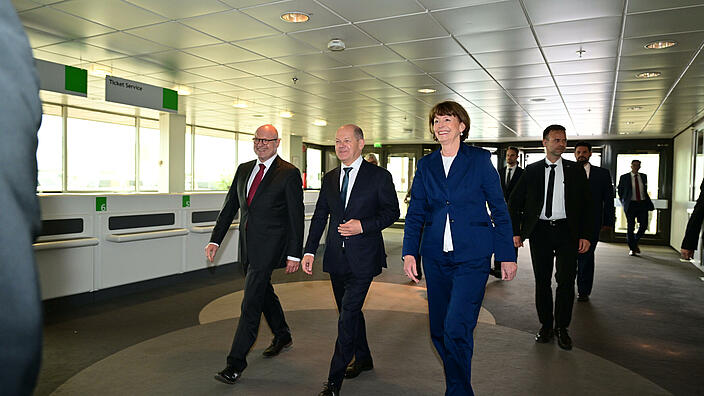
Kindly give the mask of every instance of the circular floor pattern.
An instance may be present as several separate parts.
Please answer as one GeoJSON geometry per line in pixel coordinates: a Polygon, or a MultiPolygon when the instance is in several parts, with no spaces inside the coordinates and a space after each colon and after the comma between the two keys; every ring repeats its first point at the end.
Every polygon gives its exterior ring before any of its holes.
{"type": "MultiPolygon", "coordinates": [[[[337,312],[333,309],[287,311],[287,319],[293,331],[294,346],[277,357],[266,359],[260,355],[271,339],[270,330],[263,324],[259,337],[248,358],[249,365],[240,382],[231,386],[214,381],[213,374],[223,368],[232,337],[236,320],[228,319],[178,330],[129,347],[88,367],[57,388],[55,395],[99,394],[104,395],[316,395],[326,377],[336,332],[337,312]]],[[[625,395],[664,395],[668,393],[644,378],[618,365],[576,348],[569,352],[561,350],[554,344],[536,344],[531,334],[500,326],[480,323],[477,328],[472,382],[477,395],[625,395]]],[[[374,370],[344,382],[343,391],[345,395],[441,395],[444,391],[443,370],[429,340],[427,315],[422,313],[370,310],[365,312],[369,341],[375,364],[374,370]]]]}
{"type": "MultiPolygon", "coordinates": [[[[379,282],[373,282],[365,302],[364,311],[374,310],[410,312],[427,314],[428,310],[426,289],[422,287],[379,282]]],[[[330,281],[322,280],[318,281],[292,282],[273,285],[279,298],[285,313],[297,310],[336,309],[330,281]]],[[[202,309],[199,315],[199,323],[204,324],[225,319],[239,317],[243,291],[238,291],[213,300],[202,309]]],[[[491,313],[482,307],[480,312],[479,323],[496,324],[495,319],[491,313]]]]}

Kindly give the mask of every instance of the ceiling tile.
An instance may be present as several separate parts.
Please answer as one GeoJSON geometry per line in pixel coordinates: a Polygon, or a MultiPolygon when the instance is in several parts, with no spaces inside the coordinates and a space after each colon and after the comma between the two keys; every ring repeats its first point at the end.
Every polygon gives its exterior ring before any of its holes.
{"type": "Polygon", "coordinates": [[[376,77],[384,78],[387,77],[414,75],[423,74],[423,71],[409,62],[406,61],[402,62],[387,63],[376,65],[359,67],[364,71],[376,77]]]}
{"type": "Polygon", "coordinates": [[[228,43],[219,44],[195,47],[184,49],[183,51],[200,57],[205,58],[217,63],[223,64],[256,60],[263,59],[263,57],[228,43]]]}
{"type": "Polygon", "coordinates": [[[162,80],[174,82],[176,84],[192,84],[194,83],[207,81],[209,80],[205,77],[190,73],[182,71],[168,71],[166,72],[161,72],[147,75],[151,77],[157,78],[162,80]]]}
{"type": "Polygon", "coordinates": [[[277,82],[269,80],[259,77],[245,77],[243,78],[229,79],[224,82],[248,89],[254,89],[267,88],[278,87],[282,85],[277,82]]]}
{"type": "Polygon", "coordinates": [[[621,17],[623,10],[623,1],[605,0],[592,0],[588,1],[576,0],[523,0],[529,16],[533,24],[536,25],[576,20],[581,19],[587,19],[616,16],[621,17]]]}
{"type": "Polygon", "coordinates": [[[27,35],[31,47],[35,48],[67,41],[68,39],[64,37],[51,34],[42,31],[27,27],[25,27],[25,32],[27,35]]]}
{"type": "Polygon", "coordinates": [[[96,61],[107,60],[125,57],[125,55],[117,52],[111,51],[98,47],[79,42],[72,41],[63,43],[45,46],[40,49],[62,55],[69,56],[87,61],[96,61]]]}
{"type": "Polygon", "coordinates": [[[562,75],[586,73],[610,72],[614,70],[616,63],[616,58],[601,58],[599,59],[584,59],[575,61],[559,62],[551,62],[550,65],[554,75],[562,75]]]}
{"type": "Polygon", "coordinates": [[[363,30],[379,41],[386,43],[401,42],[440,37],[445,37],[449,34],[428,14],[424,13],[413,15],[379,20],[368,22],[359,23],[358,26],[363,30]],[[406,29],[407,26],[413,26],[413,29],[406,29]]]}
{"type": "Polygon", "coordinates": [[[263,60],[258,60],[228,64],[228,66],[253,74],[264,76],[272,74],[278,74],[290,72],[294,72],[295,69],[281,63],[272,60],[262,59],[263,60]]]}
{"type": "Polygon", "coordinates": [[[187,71],[191,73],[203,76],[211,79],[218,80],[225,80],[229,79],[245,77],[249,77],[250,75],[241,71],[222,65],[216,66],[211,66],[188,69],[187,71]]]}
{"type": "Polygon", "coordinates": [[[538,46],[529,28],[516,28],[502,31],[479,33],[457,36],[457,40],[471,53],[476,53],[514,50],[533,48],[538,46]]]}
{"type": "Polygon", "coordinates": [[[240,41],[234,43],[238,46],[244,48],[261,55],[272,58],[277,57],[293,55],[297,55],[315,53],[320,52],[312,46],[294,39],[289,36],[281,35],[267,37],[240,41]]]}
{"type": "Polygon", "coordinates": [[[175,22],[168,22],[166,23],[128,30],[129,33],[147,40],[150,40],[159,44],[178,49],[217,43],[217,39],[196,31],[188,27],[175,22]]]}
{"type": "Polygon", "coordinates": [[[185,25],[189,26],[202,32],[214,36],[223,41],[233,41],[253,38],[278,34],[276,30],[237,10],[222,12],[187,19],[180,21],[185,25]]]}
{"type": "Polygon", "coordinates": [[[190,0],[171,0],[167,1],[159,0],[126,0],[131,3],[151,11],[155,13],[171,19],[178,19],[198,16],[211,13],[228,10],[230,8],[217,0],[200,0],[196,1],[190,0]]]}
{"type": "Polygon", "coordinates": [[[704,19],[704,5],[698,7],[694,7],[661,11],[654,13],[633,14],[628,16],[626,20],[625,37],[646,36],[687,32],[700,30],[704,30],[702,22],[704,19]]]}
{"type": "Polygon", "coordinates": [[[651,11],[691,6],[701,6],[701,0],[669,0],[665,2],[658,0],[629,0],[628,7],[628,13],[651,11]]]}
{"type": "Polygon", "coordinates": [[[51,34],[72,39],[77,38],[92,36],[113,31],[113,29],[103,26],[49,7],[43,7],[21,13],[19,16],[23,24],[28,27],[51,34]]]}
{"type": "Polygon", "coordinates": [[[481,32],[496,31],[529,26],[518,0],[513,0],[496,3],[485,4],[449,10],[445,11],[433,12],[432,14],[440,23],[443,26],[456,36],[481,32]]]}
{"type": "Polygon", "coordinates": [[[415,0],[402,0],[388,1],[366,0],[357,0],[353,1],[345,0],[322,0],[323,3],[347,20],[353,22],[390,17],[393,16],[408,14],[425,11],[423,7],[419,6],[415,0]]]}
{"type": "Polygon", "coordinates": [[[555,76],[555,79],[560,86],[565,85],[590,84],[599,83],[609,83],[613,84],[615,76],[615,72],[601,72],[597,73],[585,73],[579,74],[561,75],[555,76]]]}
{"type": "Polygon", "coordinates": [[[502,52],[495,52],[475,54],[475,57],[480,64],[486,68],[506,67],[519,65],[538,64],[545,62],[540,52],[537,48],[532,48],[530,49],[502,52]]]}
{"type": "Polygon", "coordinates": [[[684,52],[692,52],[696,51],[704,40],[704,31],[699,32],[693,32],[674,34],[670,34],[624,39],[622,49],[622,56],[637,55],[650,55],[663,53],[684,52]],[[678,43],[676,46],[664,49],[653,50],[645,48],[645,45],[656,40],[672,40],[678,43]]]}
{"type": "Polygon", "coordinates": [[[367,65],[399,61],[403,59],[395,53],[382,45],[369,47],[358,48],[337,52],[328,52],[329,56],[347,65],[367,65]]]}
{"type": "Polygon", "coordinates": [[[150,60],[163,65],[169,69],[184,69],[207,66],[215,66],[214,62],[201,58],[176,50],[171,50],[162,52],[149,54],[142,57],[145,59],[150,60]]]}
{"type": "Polygon", "coordinates": [[[144,75],[157,73],[166,71],[167,69],[163,66],[138,57],[129,57],[112,60],[109,62],[111,66],[140,75],[144,75]]]}
{"type": "Polygon", "coordinates": [[[547,46],[598,41],[614,40],[619,38],[621,27],[621,17],[606,17],[600,18],[573,21],[569,22],[557,23],[535,26],[535,30],[538,38],[542,46],[547,46]]]}
{"type": "Polygon", "coordinates": [[[122,30],[140,26],[167,21],[164,17],[155,14],[120,0],[102,0],[98,1],[90,0],[71,0],[59,3],[50,6],[80,17],[118,30],[122,30]]]}
{"type": "Polygon", "coordinates": [[[479,69],[481,68],[472,58],[467,55],[460,55],[462,56],[444,57],[432,58],[419,60],[415,60],[412,62],[428,73],[447,72],[461,70],[466,70],[479,69]]]}
{"type": "Polygon", "coordinates": [[[344,24],[346,21],[340,18],[315,2],[311,0],[290,0],[288,1],[282,1],[256,7],[244,9],[242,11],[253,17],[282,32],[291,32],[344,24]],[[290,23],[285,21],[280,18],[282,14],[293,11],[300,11],[310,15],[310,19],[304,23],[290,23]]]}
{"type": "Polygon", "coordinates": [[[437,38],[389,45],[389,48],[397,52],[402,56],[408,59],[422,59],[436,57],[447,57],[467,54],[452,38],[437,38]]]}
{"type": "Polygon", "coordinates": [[[343,81],[360,79],[365,78],[371,78],[369,75],[358,68],[349,66],[345,67],[321,70],[317,71],[311,71],[311,74],[322,79],[330,81],[343,81]]]}
{"type": "Polygon", "coordinates": [[[344,66],[342,63],[325,54],[318,54],[296,55],[291,56],[275,58],[275,60],[300,70],[318,70],[344,66]]]}
{"type": "Polygon", "coordinates": [[[356,27],[351,25],[344,25],[329,28],[290,33],[289,36],[305,43],[321,51],[327,50],[327,44],[332,39],[338,39],[343,40],[347,48],[351,48],[375,45],[379,42],[371,38],[356,27]]]}
{"type": "Polygon", "coordinates": [[[481,5],[490,3],[495,2],[502,2],[506,0],[419,0],[420,3],[426,8],[430,10],[440,10],[452,8],[458,8],[471,6],[476,5],[481,5]]]}
{"type": "Polygon", "coordinates": [[[33,54],[34,58],[62,64],[67,65],[74,66],[83,62],[79,59],[41,50],[42,49],[34,49],[33,54]]]}
{"type": "Polygon", "coordinates": [[[167,47],[139,37],[129,34],[121,32],[115,32],[83,39],[80,41],[93,45],[131,55],[138,55],[156,52],[164,51],[168,49],[167,47]]]}

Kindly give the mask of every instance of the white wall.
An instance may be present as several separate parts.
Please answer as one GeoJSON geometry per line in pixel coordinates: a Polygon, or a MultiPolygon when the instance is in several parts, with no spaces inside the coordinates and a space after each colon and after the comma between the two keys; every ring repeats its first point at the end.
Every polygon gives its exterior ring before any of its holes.
{"type": "Polygon", "coordinates": [[[671,216],[671,225],[670,246],[679,251],[689,216],[687,210],[690,206],[690,192],[692,176],[691,174],[692,170],[691,162],[693,157],[692,148],[693,130],[689,129],[678,136],[674,139],[673,156],[673,174],[671,216]]]}

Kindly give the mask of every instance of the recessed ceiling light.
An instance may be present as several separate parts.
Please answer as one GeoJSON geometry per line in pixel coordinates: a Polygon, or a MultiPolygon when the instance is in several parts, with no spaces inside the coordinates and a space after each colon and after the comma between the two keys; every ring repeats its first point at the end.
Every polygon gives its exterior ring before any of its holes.
{"type": "Polygon", "coordinates": [[[265,116],[261,114],[255,114],[253,115],[251,116],[253,117],[258,118],[262,118],[265,116]]]}
{"type": "Polygon", "coordinates": [[[326,126],[327,124],[326,120],[321,119],[317,119],[313,121],[313,125],[320,126],[326,126]]]}
{"type": "Polygon", "coordinates": [[[294,23],[302,23],[307,22],[310,18],[311,17],[307,14],[299,11],[292,11],[294,12],[289,12],[285,13],[280,16],[281,19],[287,22],[294,23]]]}
{"type": "Polygon", "coordinates": [[[433,93],[437,91],[436,90],[431,88],[420,88],[422,89],[418,89],[417,92],[425,94],[433,93]]]}
{"type": "Polygon", "coordinates": [[[284,118],[291,118],[293,117],[293,113],[289,111],[281,111],[279,115],[284,118]]]}
{"type": "Polygon", "coordinates": [[[626,108],[628,109],[626,110],[635,111],[640,110],[644,107],[640,106],[631,106],[626,108]]]}
{"type": "Polygon", "coordinates": [[[650,49],[663,49],[675,46],[678,44],[676,41],[668,40],[658,40],[649,43],[644,46],[645,48],[650,49]]]}
{"type": "Polygon", "coordinates": [[[542,102],[547,100],[544,98],[533,98],[529,100],[532,100],[530,101],[537,102],[542,102]]]}
{"type": "Polygon", "coordinates": [[[662,73],[657,71],[645,71],[647,72],[643,72],[636,74],[636,77],[640,79],[644,79],[657,77],[661,76],[662,73]]]}

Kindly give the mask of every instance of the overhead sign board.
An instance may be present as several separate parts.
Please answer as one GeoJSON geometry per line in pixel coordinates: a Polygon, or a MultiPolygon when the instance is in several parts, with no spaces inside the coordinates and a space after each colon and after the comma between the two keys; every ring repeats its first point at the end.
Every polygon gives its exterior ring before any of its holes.
{"type": "Polygon", "coordinates": [[[178,93],[174,90],[155,86],[139,82],[111,76],[105,76],[105,100],[107,101],[142,107],[168,112],[176,113],[178,109],[178,93]]]}
{"type": "Polygon", "coordinates": [[[35,59],[35,62],[40,82],[40,89],[55,92],[80,96],[87,97],[87,70],[38,59],[35,59]]]}

